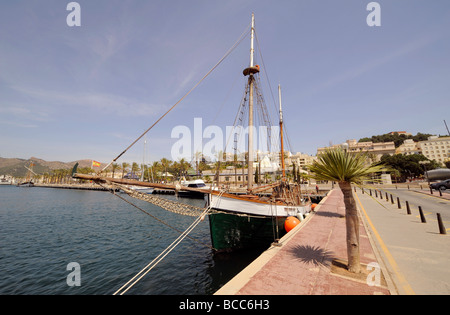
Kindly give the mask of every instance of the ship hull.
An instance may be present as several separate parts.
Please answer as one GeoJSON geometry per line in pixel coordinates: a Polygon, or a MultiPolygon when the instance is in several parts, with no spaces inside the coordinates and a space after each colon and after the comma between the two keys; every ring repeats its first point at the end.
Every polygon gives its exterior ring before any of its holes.
{"type": "Polygon", "coordinates": [[[310,205],[300,206],[293,206],[277,205],[222,196],[209,195],[209,200],[212,209],[218,211],[209,215],[210,230],[212,246],[219,251],[230,251],[238,249],[253,248],[268,248],[273,242],[286,234],[284,223],[288,216],[305,215],[310,211],[310,205]]]}
{"type": "Polygon", "coordinates": [[[211,240],[213,248],[218,251],[230,251],[240,249],[255,248],[267,249],[275,240],[280,238],[286,234],[284,226],[285,217],[257,217],[243,216],[227,213],[213,213],[209,217],[211,240]]]}

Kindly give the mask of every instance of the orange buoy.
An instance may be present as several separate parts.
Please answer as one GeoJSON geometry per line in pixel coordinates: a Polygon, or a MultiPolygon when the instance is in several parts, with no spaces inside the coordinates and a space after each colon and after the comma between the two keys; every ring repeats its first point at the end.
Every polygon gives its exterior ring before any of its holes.
{"type": "Polygon", "coordinates": [[[300,222],[296,217],[290,216],[285,221],[284,225],[286,232],[289,232],[299,224],[300,222]]]}
{"type": "Polygon", "coordinates": [[[313,203],[311,206],[311,210],[314,210],[317,205],[318,204],[313,203]]]}

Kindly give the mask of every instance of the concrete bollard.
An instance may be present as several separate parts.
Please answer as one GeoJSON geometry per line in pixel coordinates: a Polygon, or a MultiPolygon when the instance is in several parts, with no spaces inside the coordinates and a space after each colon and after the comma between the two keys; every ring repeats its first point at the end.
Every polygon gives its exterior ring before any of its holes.
{"type": "Polygon", "coordinates": [[[426,223],[426,220],[422,210],[421,206],[419,206],[419,212],[421,220],[422,223],[426,223]]]}
{"type": "Polygon", "coordinates": [[[440,213],[437,213],[437,217],[438,223],[440,234],[444,234],[443,235],[447,234],[446,231],[445,227],[444,227],[440,213]]]}
{"type": "Polygon", "coordinates": [[[410,209],[409,202],[408,201],[404,202],[406,203],[407,213],[409,215],[411,215],[411,210],[410,209]]]}

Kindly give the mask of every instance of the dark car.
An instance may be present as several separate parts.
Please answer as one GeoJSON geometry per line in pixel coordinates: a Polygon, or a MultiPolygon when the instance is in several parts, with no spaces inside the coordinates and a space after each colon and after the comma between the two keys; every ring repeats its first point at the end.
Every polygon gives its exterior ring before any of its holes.
{"type": "Polygon", "coordinates": [[[431,184],[430,187],[433,189],[439,190],[443,190],[450,189],[450,179],[447,179],[447,180],[440,182],[431,184]]]}

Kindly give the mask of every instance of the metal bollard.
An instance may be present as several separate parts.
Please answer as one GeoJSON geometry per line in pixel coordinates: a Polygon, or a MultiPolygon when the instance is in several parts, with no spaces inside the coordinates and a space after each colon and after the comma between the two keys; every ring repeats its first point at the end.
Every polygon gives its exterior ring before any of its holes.
{"type": "Polygon", "coordinates": [[[408,201],[404,202],[406,203],[407,213],[409,215],[411,215],[411,210],[410,209],[409,202],[408,201]]]}
{"type": "Polygon", "coordinates": [[[389,201],[388,193],[386,191],[386,201],[389,201]]]}
{"type": "Polygon", "coordinates": [[[399,197],[397,197],[398,210],[399,209],[401,209],[401,205],[399,197]]]}
{"type": "Polygon", "coordinates": [[[393,195],[392,194],[390,195],[391,199],[391,203],[394,204],[393,195]]]}
{"type": "Polygon", "coordinates": [[[422,223],[426,223],[426,220],[422,210],[421,206],[419,206],[419,212],[421,220],[422,223]]]}
{"type": "Polygon", "coordinates": [[[370,196],[372,196],[372,190],[370,189],[369,188],[370,196]]]}
{"type": "Polygon", "coordinates": [[[440,234],[447,234],[446,231],[445,227],[444,227],[440,213],[437,213],[437,217],[439,228],[440,234]]]}
{"type": "Polygon", "coordinates": [[[375,191],[375,197],[378,197],[378,194],[376,188],[375,191]]]}
{"type": "Polygon", "coordinates": [[[439,193],[442,198],[442,193],[441,189],[439,189],[439,193]]]}

